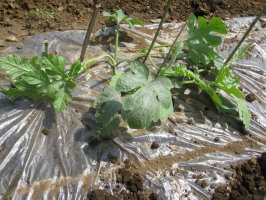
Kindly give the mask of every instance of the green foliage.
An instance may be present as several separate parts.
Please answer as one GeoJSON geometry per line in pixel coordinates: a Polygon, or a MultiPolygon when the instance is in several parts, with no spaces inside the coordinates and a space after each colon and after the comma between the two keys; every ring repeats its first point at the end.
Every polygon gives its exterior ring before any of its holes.
{"type": "MultiPolygon", "coordinates": [[[[164,75],[177,78],[182,76],[183,82],[188,81],[197,85],[205,91],[209,96],[211,98],[219,113],[234,113],[233,107],[224,103],[218,89],[222,90],[231,96],[236,105],[239,116],[243,121],[245,128],[248,129],[250,122],[251,115],[245,102],[245,95],[239,90],[240,82],[237,77],[232,75],[232,72],[229,66],[235,61],[241,59],[245,58],[246,53],[250,46],[246,46],[238,50],[228,64],[224,66],[224,63],[220,56],[215,52],[214,48],[222,42],[222,40],[220,36],[213,34],[218,33],[223,34],[227,33],[225,24],[218,18],[214,17],[209,21],[200,16],[197,21],[196,17],[192,14],[188,17],[187,27],[188,25],[188,38],[183,42],[188,49],[187,55],[188,59],[187,64],[176,64],[175,66],[171,66],[162,71],[164,75]],[[200,71],[207,72],[209,76],[200,72],[200,71]]],[[[171,56],[176,58],[178,53],[171,56]]]]}
{"type": "Polygon", "coordinates": [[[188,56],[192,64],[197,64],[201,63],[205,65],[210,64],[210,63],[217,54],[214,50],[213,47],[215,47],[221,44],[222,40],[220,36],[216,35],[218,33],[222,34],[226,34],[227,32],[226,27],[222,20],[216,17],[214,17],[209,21],[202,17],[198,17],[198,24],[196,18],[194,14],[191,14],[189,17],[187,24],[188,24],[188,31],[189,35],[186,41],[187,46],[188,44],[189,50],[189,54],[188,56]]]}
{"type": "Polygon", "coordinates": [[[172,98],[170,90],[173,86],[170,80],[163,75],[156,79],[151,79],[149,70],[146,65],[138,62],[132,62],[130,68],[132,72],[123,72],[119,73],[119,76],[112,80],[112,84],[105,89],[98,97],[95,104],[96,108],[97,108],[96,117],[97,122],[102,124],[103,128],[99,129],[98,131],[101,135],[110,136],[113,130],[118,129],[121,118],[132,128],[138,129],[147,127],[160,120],[163,121],[167,119],[168,115],[173,112],[172,98]]]}
{"type": "Polygon", "coordinates": [[[95,115],[96,119],[96,121],[102,125],[102,128],[98,129],[98,132],[103,136],[108,138],[112,135],[112,131],[118,129],[120,122],[120,118],[119,113],[122,108],[122,102],[121,93],[114,88],[114,87],[109,86],[104,89],[104,90],[97,98],[96,102],[95,103],[97,111],[95,115]]]}
{"type": "Polygon", "coordinates": [[[43,11],[37,8],[34,10],[29,12],[33,14],[34,14],[39,17],[38,25],[39,24],[43,23],[40,21],[43,19],[50,19],[48,18],[53,19],[55,18],[55,13],[50,12],[46,11],[43,11]]]}
{"type": "Polygon", "coordinates": [[[131,18],[131,17],[126,16],[122,10],[120,8],[119,10],[113,11],[111,14],[107,12],[103,12],[103,16],[107,17],[107,23],[111,23],[114,22],[118,25],[122,23],[128,23],[129,27],[129,28],[134,29],[134,24],[138,24],[142,26],[144,26],[144,23],[140,20],[131,18]]]}
{"type": "Polygon", "coordinates": [[[66,62],[65,58],[46,53],[42,53],[41,57],[35,57],[31,59],[26,58],[22,58],[16,55],[12,55],[0,58],[0,68],[4,69],[7,74],[11,75],[10,82],[14,87],[12,88],[0,88],[0,92],[6,95],[10,100],[14,101],[19,97],[24,96],[34,100],[37,99],[46,99],[50,100],[53,104],[54,108],[57,113],[61,112],[67,105],[72,98],[71,90],[76,86],[74,79],[78,74],[81,68],[82,64],[79,62],[75,62],[68,73],[65,73],[65,68],[66,62]]]}
{"type": "MultiPolygon", "coordinates": [[[[173,106],[171,94],[171,87],[179,88],[189,83],[195,84],[208,94],[216,107],[219,113],[229,113],[234,114],[238,113],[246,129],[248,129],[250,122],[250,113],[246,104],[244,94],[239,90],[240,82],[237,77],[233,75],[229,66],[236,60],[244,58],[249,46],[239,49],[230,61],[225,65],[223,60],[217,53],[214,48],[222,43],[222,38],[217,34],[227,34],[226,25],[218,18],[214,17],[210,20],[200,17],[197,19],[195,15],[191,14],[188,19],[188,38],[179,41],[175,44],[170,56],[170,60],[165,68],[161,69],[159,76],[155,78],[151,75],[148,67],[142,63],[136,62],[131,63],[130,72],[122,72],[118,71],[112,78],[108,86],[98,98],[95,105],[97,109],[96,116],[96,120],[103,126],[97,131],[102,135],[106,137],[115,137],[112,131],[118,129],[119,125],[122,120],[128,123],[129,127],[138,129],[148,127],[154,123],[166,120],[173,111],[173,106]],[[226,92],[231,98],[229,100],[221,95],[221,91],[226,92]],[[230,103],[230,100],[235,104],[230,103]]],[[[127,19],[120,9],[112,14],[104,13],[104,15],[109,17],[109,21],[114,21],[119,24],[127,19]]],[[[153,62],[153,67],[158,68],[153,62]]]]}

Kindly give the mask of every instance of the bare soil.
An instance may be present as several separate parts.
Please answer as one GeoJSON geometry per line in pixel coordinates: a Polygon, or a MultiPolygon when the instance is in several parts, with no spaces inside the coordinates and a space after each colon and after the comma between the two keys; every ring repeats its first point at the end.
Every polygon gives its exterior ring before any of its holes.
{"type": "MultiPolygon", "coordinates": [[[[55,1],[49,0],[21,0],[17,1],[11,0],[0,0],[0,50],[18,41],[28,40],[28,36],[39,33],[55,31],[70,30],[77,29],[75,30],[86,29],[93,11],[93,0],[59,0],[55,1]],[[44,18],[32,13],[31,12],[37,8],[44,12],[54,13],[54,18],[44,18]]],[[[265,0],[180,0],[174,0],[170,8],[169,14],[167,15],[166,22],[176,22],[185,21],[188,15],[192,12],[199,16],[217,16],[224,19],[241,16],[253,16],[257,14],[262,7],[266,4],[265,0]]],[[[110,12],[117,7],[122,8],[126,14],[142,20],[146,23],[151,23],[151,20],[160,18],[165,4],[167,0],[98,0],[102,7],[100,11],[106,10],[110,12]]],[[[99,14],[94,29],[96,30],[104,26],[105,26],[105,19],[99,14]]]]}
{"type": "Polygon", "coordinates": [[[144,187],[144,178],[140,171],[132,166],[130,163],[130,161],[126,161],[124,166],[122,168],[118,169],[116,173],[117,181],[118,184],[114,190],[114,195],[112,195],[104,190],[95,190],[91,191],[88,195],[88,199],[91,200],[138,200],[161,200],[161,198],[157,194],[152,191],[151,191],[144,187]],[[123,185],[127,190],[120,190],[123,185]]]}
{"type": "Polygon", "coordinates": [[[257,159],[252,159],[247,162],[241,164],[237,166],[233,166],[236,175],[235,179],[226,185],[217,188],[213,196],[212,200],[264,200],[266,196],[266,153],[263,153],[261,157],[257,159]]]}

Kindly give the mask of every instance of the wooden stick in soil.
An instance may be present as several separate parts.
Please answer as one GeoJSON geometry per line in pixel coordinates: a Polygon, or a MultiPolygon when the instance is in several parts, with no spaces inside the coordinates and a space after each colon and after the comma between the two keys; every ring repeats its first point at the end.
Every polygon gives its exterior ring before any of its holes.
{"type": "Polygon", "coordinates": [[[246,38],[247,37],[254,26],[260,18],[266,11],[266,6],[264,6],[260,12],[251,24],[247,31],[246,31],[244,35],[239,42],[235,48],[229,56],[225,62],[224,65],[225,67],[228,64],[235,54],[236,52],[242,44],[246,38]]]}
{"type": "Polygon", "coordinates": [[[93,27],[95,23],[98,11],[101,6],[100,4],[96,4],[94,10],[92,17],[92,18],[88,27],[87,31],[83,44],[80,57],[80,62],[83,62],[85,53],[87,48],[88,43],[92,32],[93,27]]]}
{"type": "Polygon", "coordinates": [[[165,65],[167,61],[170,56],[171,53],[175,46],[178,39],[183,31],[187,24],[188,23],[184,23],[184,24],[181,28],[172,45],[170,49],[167,54],[167,55],[164,60],[162,64],[157,72],[156,76],[155,77],[155,78],[160,74],[161,70],[165,65]]]}
{"type": "Polygon", "coordinates": [[[44,50],[45,48],[44,52],[47,53],[48,53],[48,49],[49,41],[48,40],[44,40],[43,42],[44,46],[44,50]]]}
{"type": "Polygon", "coordinates": [[[168,0],[167,5],[165,7],[163,15],[157,30],[152,42],[148,51],[144,59],[143,63],[145,63],[151,51],[151,49],[152,49],[157,38],[161,29],[165,18],[167,13],[168,13],[169,8],[172,1],[173,0],[168,0]]]}

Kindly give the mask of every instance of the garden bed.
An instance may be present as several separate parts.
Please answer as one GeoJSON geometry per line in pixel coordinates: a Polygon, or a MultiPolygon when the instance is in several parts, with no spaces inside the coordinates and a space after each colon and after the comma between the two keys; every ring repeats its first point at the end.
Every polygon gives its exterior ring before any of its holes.
{"type": "MultiPolygon", "coordinates": [[[[159,198],[210,198],[216,187],[227,182],[226,176],[230,176],[231,172],[227,166],[259,156],[265,149],[265,115],[261,112],[264,102],[265,94],[252,83],[257,80],[264,80],[263,61],[260,60],[260,48],[255,47],[249,54],[254,56],[247,60],[243,60],[233,67],[235,71],[244,82],[243,89],[246,95],[253,93],[256,97],[249,104],[253,117],[249,133],[244,132],[238,119],[228,115],[218,115],[206,94],[200,92],[196,86],[174,91],[175,106],[175,112],[166,123],[147,130],[132,130],[127,127],[122,128],[121,132],[127,134],[112,141],[100,141],[95,133],[96,128],[93,116],[93,112],[90,108],[95,98],[105,85],[112,70],[107,66],[103,64],[93,67],[89,72],[82,75],[78,81],[78,88],[74,90],[74,98],[69,107],[61,114],[56,116],[45,102],[37,102],[33,104],[29,100],[23,99],[12,104],[2,97],[1,104],[2,113],[1,118],[1,131],[3,140],[1,156],[2,168],[2,184],[7,186],[1,189],[5,196],[20,198],[28,197],[35,199],[47,195],[52,199],[73,198],[73,195],[83,196],[88,194],[96,196],[100,194],[96,188],[108,192],[117,191],[112,195],[128,195],[134,199],[137,193],[125,193],[125,189],[133,189],[127,185],[131,181],[119,177],[121,173],[127,172],[126,158],[130,160],[130,177],[136,177],[141,186],[136,186],[132,183],[134,188],[141,188],[143,197],[152,198],[157,194],[159,198]],[[249,66],[253,68],[251,76],[245,73],[249,66]],[[12,162],[14,158],[23,158],[22,163],[12,162]],[[12,176],[12,170],[16,170],[17,176],[12,176]],[[88,191],[95,188],[93,195],[88,191]],[[27,170],[30,174],[23,175],[27,170]],[[8,155],[15,155],[15,157],[8,157],[8,155]],[[15,177],[20,177],[19,182],[15,177]]],[[[25,56],[37,55],[42,48],[42,41],[49,38],[51,42],[51,50],[72,59],[70,63],[77,58],[77,54],[80,50],[85,31],[69,31],[65,32],[50,33],[33,36],[29,42],[19,43],[25,47],[19,50],[15,45],[5,49],[6,54],[17,54],[25,56]]],[[[103,54],[106,47],[106,43],[89,47],[86,57],[91,57],[103,54]]],[[[121,56],[130,56],[132,47],[128,41],[123,41],[124,46],[121,46],[121,56]]],[[[252,33],[253,42],[260,46],[260,29],[258,25],[258,30],[252,33]]],[[[229,22],[231,30],[237,30],[236,25],[241,19],[237,19],[229,22]]],[[[162,40],[169,36],[169,31],[165,31],[160,35],[162,40]]],[[[229,48],[233,48],[225,45],[220,51],[225,55],[229,48]]],[[[128,32],[129,41],[136,40],[134,34],[128,32]]],[[[179,26],[169,24],[168,28],[179,26]]],[[[238,32],[230,36],[238,35],[242,35],[238,32]]]]}
{"type": "MultiPolygon", "coordinates": [[[[42,100],[32,101],[26,98],[21,98],[11,103],[4,95],[0,94],[0,193],[0,198],[25,199],[169,199],[238,199],[242,197],[263,199],[265,195],[265,154],[266,148],[265,127],[266,121],[264,109],[266,104],[265,83],[265,18],[261,18],[245,42],[252,45],[247,58],[232,64],[232,69],[242,82],[241,90],[246,97],[247,105],[252,117],[249,130],[244,130],[242,122],[238,116],[230,114],[219,114],[215,106],[207,94],[197,86],[189,84],[186,87],[171,89],[174,111],[165,122],[153,124],[150,128],[133,129],[123,122],[116,131],[117,137],[110,139],[99,136],[96,131],[100,125],[96,123],[94,101],[107,85],[113,72],[112,68],[104,62],[91,65],[90,69],[81,74],[76,80],[77,86],[73,91],[73,99],[62,113],[56,114],[52,104],[42,100]]],[[[67,58],[67,67],[78,59],[84,37],[86,32],[79,30],[52,32],[30,36],[28,41],[17,43],[1,50],[1,56],[12,54],[28,57],[38,56],[43,50],[43,40],[49,40],[49,53],[60,55],[67,58]]],[[[118,59],[122,59],[133,55],[141,49],[149,45],[158,25],[151,24],[133,31],[121,29],[118,59]]],[[[222,44],[217,50],[224,58],[228,56],[254,18],[236,18],[226,21],[229,33],[222,44]]],[[[108,27],[94,33],[85,56],[86,59],[114,52],[111,43],[114,43],[113,29],[108,27]]],[[[157,40],[159,44],[172,42],[184,23],[166,23],[157,40]]],[[[192,1],[188,4],[199,10],[197,14],[213,9],[205,2],[197,6],[192,1]]],[[[5,73],[1,73],[0,80],[1,85],[8,85],[5,73]]],[[[35,2],[22,2],[20,4],[24,10],[35,2]]],[[[119,66],[119,70],[128,70],[128,63],[119,66]]],[[[162,63],[162,57],[154,57],[154,63],[162,63]]],[[[180,39],[186,38],[187,31],[182,31],[180,39]]],[[[122,7],[129,4],[122,2],[122,7]]],[[[143,6],[144,2],[135,4],[143,6]]],[[[13,6],[19,5],[11,1],[13,6]]]]}
{"type": "MultiPolygon", "coordinates": [[[[0,43],[0,50],[17,41],[27,40],[29,36],[34,34],[53,31],[73,30],[83,30],[87,29],[88,20],[89,20],[92,14],[93,0],[60,0],[51,2],[47,1],[22,0],[18,1],[4,0],[0,2],[0,30],[1,34],[0,43]],[[55,19],[46,18],[41,20],[41,24],[38,23],[39,17],[29,12],[37,9],[54,13],[55,19]],[[15,41],[6,41],[5,38],[10,37],[15,41]]],[[[216,16],[223,19],[227,19],[235,17],[254,16],[258,13],[260,9],[266,3],[262,0],[248,0],[244,1],[238,0],[222,0],[224,1],[216,0],[211,1],[203,0],[199,1],[193,0],[184,0],[186,1],[175,0],[170,8],[169,14],[166,18],[167,22],[178,22],[185,21],[190,13],[192,12],[199,16],[216,16]]],[[[140,1],[136,0],[130,1],[108,0],[101,0],[102,10],[111,12],[117,4],[119,6],[126,12],[126,14],[142,20],[146,23],[150,23],[154,20],[158,22],[158,18],[162,16],[163,4],[167,1],[163,0],[158,0],[154,1],[150,0],[140,1]]],[[[95,31],[105,26],[104,19],[103,17],[99,16],[96,23],[95,31]]]]}

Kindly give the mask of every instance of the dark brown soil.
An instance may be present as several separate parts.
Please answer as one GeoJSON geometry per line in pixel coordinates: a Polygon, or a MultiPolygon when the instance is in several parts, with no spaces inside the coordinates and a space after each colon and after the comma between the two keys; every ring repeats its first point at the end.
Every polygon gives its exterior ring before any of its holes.
{"type": "Polygon", "coordinates": [[[161,200],[161,199],[158,194],[155,193],[146,189],[143,184],[144,178],[139,172],[139,171],[134,168],[131,167],[129,162],[127,162],[127,163],[124,167],[119,169],[116,174],[118,184],[114,190],[114,196],[109,193],[103,190],[94,190],[89,193],[88,198],[90,200],[122,200],[161,200]],[[126,186],[124,187],[128,190],[126,191],[124,190],[120,191],[121,186],[126,186]]]}
{"type": "MultiPolygon", "coordinates": [[[[9,0],[0,0],[0,50],[16,41],[27,40],[29,35],[45,32],[66,30],[79,29],[86,29],[93,10],[93,0],[60,0],[54,1],[48,0],[21,0],[17,1],[9,0]],[[54,19],[50,18],[42,18],[30,12],[35,10],[37,8],[44,12],[54,13],[54,19]]],[[[225,19],[240,16],[253,16],[257,14],[260,9],[266,4],[265,0],[180,0],[174,0],[166,19],[167,22],[176,22],[186,20],[188,15],[192,12],[199,16],[217,16],[225,19]]],[[[101,11],[105,10],[110,12],[118,6],[122,8],[126,14],[142,20],[146,23],[151,23],[151,19],[157,19],[161,17],[166,0],[123,0],[98,0],[102,7],[101,11]]],[[[94,30],[98,29],[105,26],[104,19],[99,13],[94,30]]]]}
{"type": "Polygon", "coordinates": [[[266,153],[263,153],[259,159],[252,159],[238,166],[234,166],[236,172],[236,176],[233,181],[226,185],[217,188],[213,196],[212,200],[264,200],[266,196],[266,153]]]}
{"type": "Polygon", "coordinates": [[[117,198],[104,190],[94,190],[89,194],[88,199],[91,200],[118,200],[118,198],[117,198]]]}
{"type": "Polygon", "coordinates": [[[254,94],[251,93],[249,94],[244,98],[249,102],[251,102],[256,100],[256,96],[254,94]]]}
{"type": "Polygon", "coordinates": [[[101,142],[102,141],[95,137],[89,137],[88,142],[89,145],[94,148],[100,144],[101,142]]]}
{"type": "Polygon", "coordinates": [[[160,144],[156,142],[153,142],[150,147],[152,149],[156,149],[160,147],[160,144]]]}

